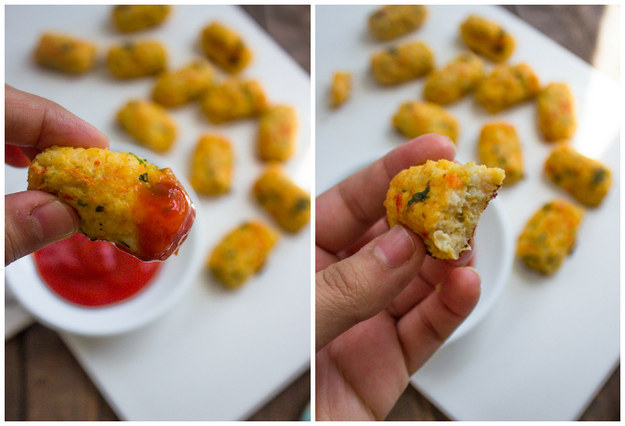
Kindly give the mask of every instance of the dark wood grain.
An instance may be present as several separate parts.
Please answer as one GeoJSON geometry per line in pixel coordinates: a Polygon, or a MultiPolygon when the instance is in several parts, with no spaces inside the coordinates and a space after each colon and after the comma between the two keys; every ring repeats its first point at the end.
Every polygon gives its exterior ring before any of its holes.
{"type": "Polygon", "coordinates": [[[602,5],[558,5],[545,7],[540,5],[514,6],[507,5],[503,7],[525,21],[585,61],[590,63],[595,50],[601,18],[606,8],[602,5]]]}
{"type": "Polygon", "coordinates": [[[268,7],[269,6],[249,6],[241,6],[255,21],[261,25],[302,68],[309,73],[311,60],[310,53],[310,7],[306,5],[288,5],[268,7]]]}

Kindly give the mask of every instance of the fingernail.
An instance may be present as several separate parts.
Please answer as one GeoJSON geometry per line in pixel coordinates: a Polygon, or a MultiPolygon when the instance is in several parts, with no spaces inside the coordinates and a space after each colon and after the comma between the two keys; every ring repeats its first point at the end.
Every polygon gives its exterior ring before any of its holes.
{"type": "Polygon", "coordinates": [[[373,250],[374,255],[384,264],[389,267],[397,267],[408,261],[415,252],[414,242],[406,230],[400,225],[396,225],[380,238],[373,250]]]}
{"type": "Polygon", "coordinates": [[[61,240],[77,232],[78,226],[75,215],[70,206],[64,204],[57,200],[54,200],[35,207],[31,213],[31,218],[33,229],[41,239],[42,242],[49,243],[61,240]]]}
{"type": "Polygon", "coordinates": [[[456,149],[456,145],[452,139],[450,137],[446,136],[445,136],[448,142],[451,146],[453,149],[454,153],[454,157],[455,159],[456,149]]]}
{"type": "Polygon", "coordinates": [[[480,275],[478,271],[475,268],[468,266],[464,268],[471,270],[476,275],[479,280],[480,284],[480,288],[481,286],[482,280],[480,275]]]}

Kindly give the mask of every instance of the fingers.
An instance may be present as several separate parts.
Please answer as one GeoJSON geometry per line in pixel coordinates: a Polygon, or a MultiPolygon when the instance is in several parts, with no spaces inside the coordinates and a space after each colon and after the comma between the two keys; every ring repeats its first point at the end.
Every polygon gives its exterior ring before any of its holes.
{"type": "Polygon", "coordinates": [[[22,147],[30,147],[41,150],[54,145],[82,147],[93,147],[108,148],[108,138],[93,126],[82,120],[54,102],[16,89],[5,84],[5,143],[22,147]]]}
{"type": "Polygon", "coordinates": [[[414,139],[395,149],[369,166],[346,179],[319,196],[316,202],[316,244],[327,251],[335,253],[346,248],[383,216],[385,212],[383,204],[391,179],[402,170],[411,166],[424,163],[427,159],[454,159],[455,147],[449,138],[435,134],[429,134],[414,139]],[[341,226],[337,227],[338,222],[341,226]]]}
{"type": "Polygon", "coordinates": [[[78,217],[75,211],[69,206],[61,202],[53,195],[40,191],[26,191],[5,196],[5,265],[9,264],[15,260],[54,242],[67,238],[78,231],[79,227],[78,217]]]}
{"type": "Polygon", "coordinates": [[[352,256],[329,266],[316,274],[316,325],[317,349],[321,349],[337,336],[356,324],[375,315],[387,306],[417,274],[425,255],[425,251],[422,241],[413,233],[398,225],[374,240],[352,256]]]}
{"type": "Polygon", "coordinates": [[[466,266],[471,261],[472,255],[472,249],[462,253],[458,260],[444,260],[436,259],[430,256],[426,256],[418,277],[413,280],[392,303],[387,309],[390,314],[396,318],[400,318],[413,308],[430,294],[438,284],[441,284],[446,279],[450,272],[459,267],[466,266]]]}
{"type": "Polygon", "coordinates": [[[433,292],[403,317],[398,323],[398,333],[405,351],[406,363],[409,374],[412,374],[425,363],[472,311],[478,302],[480,293],[480,277],[473,268],[459,268],[450,272],[446,280],[433,292]]]}

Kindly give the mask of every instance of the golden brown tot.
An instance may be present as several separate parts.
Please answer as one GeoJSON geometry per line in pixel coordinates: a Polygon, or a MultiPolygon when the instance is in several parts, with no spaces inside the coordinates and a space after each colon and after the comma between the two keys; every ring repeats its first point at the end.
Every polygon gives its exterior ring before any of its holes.
{"type": "Polygon", "coordinates": [[[423,93],[426,100],[443,105],[451,103],[460,99],[467,94],[474,91],[485,75],[484,66],[484,61],[474,54],[470,52],[463,52],[451,62],[441,69],[431,72],[427,77],[423,93]]]}
{"type": "Polygon", "coordinates": [[[470,249],[469,243],[477,225],[480,216],[501,185],[505,175],[503,170],[470,163],[463,165],[448,160],[428,161],[424,164],[411,167],[400,172],[391,180],[384,205],[386,209],[389,227],[400,224],[413,231],[422,238],[429,254],[440,259],[457,259],[463,251],[470,249]]]}
{"type": "Polygon", "coordinates": [[[288,160],[295,153],[297,130],[298,125],[296,112],[293,107],[285,105],[277,105],[270,108],[260,117],[257,138],[258,153],[261,160],[282,162],[288,160]]]}
{"type": "Polygon", "coordinates": [[[267,210],[280,226],[284,230],[290,232],[297,232],[309,222],[310,218],[310,195],[305,191],[299,187],[276,165],[272,165],[267,168],[262,175],[258,178],[253,187],[253,194],[258,203],[267,210]]]}
{"type": "Polygon", "coordinates": [[[546,275],[552,274],[560,268],[564,260],[572,251],[576,242],[577,231],[585,212],[580,208],[563,199],[557,199],[543,205],[528,221],[518,239],[516,253],[526,266],[546,275]]]}
{"type": "Polygon", "coordinates": [[[490,60],[496,62],[503,62],[512,54],[515,48],[515,40],[507,31],[498,24],[489,20],[475,15],[471,15],[462,23],[460,29],[462,38],[466,45],[475,52],[484,56],[490,60]]]}
{"type": "Polygon", "coordinates": [[[231,143],[225,137],[217,135],[203,135],[199,140],[193,154],[191,164],[191,175],[190,182],[194,189],[200,193],[211,195],[218,195],[226,193],[230,190],[232,177],[232,173],[234,162],[234,157],[231,143]]]}
{"type": "Polygon", "coordinates": [[[118,5],[113,8],[112,15],[113,21],[118,30],[126,33],[138,31],[157,26],[163,22],[169,15],[171,11],[171,6],[167,5],[118,5]]]}
{"type": "Polygon", "coordinates": [[[125,130],[138,141],[148,148],[158,152],[164,152],[170,149],[174,142],[177,134],[177,127],[174,121],[165,109],[161,106],[153,102],[141,100],[131,100],[124,105],[117,115],[118,121],[125,130]]]}
{"type": "Polygon", "coordinates": [[[574,98],[568,85],[564,83],[551,83],[539,91],[537,98],[537,112],[539,128],[547,141],[561,141],[570,139],[575,134],[576,126],[574,98]]]}
{"type": "Polygon", "coordinates": [[[72,74],[81,74],[93,68],[96,56],[96,46],[90,42],[67,35],[52,33],[45,33],[41,35],[35,51],[35,59],[38,64],[44,67],[65,73],[72,74]]]}
{"type": "Polygon", "coordinates": [[[459,126],[458,122],[450,113],[440,106],[434,103],[417,101],[410,101],[402,104],[393,116],[392,121],[394,126],[400,133],[409,138],[414,138],[421,135],[429,133],[436,133],[444,135],[448,137],[456,144],[459,133],[459,126]]]}
{"type": "Polygon", "coordinates": [[[510,184],[518,181],[522,179],[524,175],[523,156],[521,144],[514,126],[505,122],[492,122],[484,125],[481,130],[478,145],[480,162],[489,167],[496,167],[504,169],[506,176],[503,184],[510,184]]]}
{"type": "Polygon", "coordinates": [[[424,43],[419,41],[415,41],[389,47],[372,55],[371,60],[371,68],[373,76],[380,84],[387,85],[393,85],[398,84],[424,76],[434,68],[434,56],[429,46],[424,43]]]}
{"type": "Polygon", "coordinates": [[[165,260],[178,249],[186,237],[195,219],[195,209],[187,193],[170,169],[161,169],[131,153],[119,153],[97,148],[51,147],[38,154],[29,168],[28,189],[45,191],[53,194],[76,210],[80,219],[80,231],[93,240],[108,240],[119,248],[144,261],[165,260]]]}
{"type": "Polygon", "coordinates": [[[188,103],[200,97],[207,89],[213,85],[215,75],[215,71],[211,65],[205,60],[196,60],[190,64],[176,71],[163,73],[158,76],[152,91],[152,97],[154,101],[166,107],[177,107],[188,103]]]}
{"type": "Polygon", "coordinates": [[[154,75],[164,70],[167,65],[167,51],[159,41],[128,41],[120,45],[110,48],[107,57],[107,65],[110,72],[114,77],[121,79],[135,78],[154,75]]]}
{"type": "Polygon", "coordinates": [[[213,22],[202,30],[201,37],[201,45],[207,57],[225,71],[232,74],[238,73],[248,65],[252,58],[252,52],[247,46],[243,39],[233,30],[218,22],[213,22]]]}
{"type": "Polygon", "coordinates": [[[333,73],[332,81],[330,89],[330,103],[332,108],[336,108],[343,104],[344,102],[348,100],[351,95],[352,87],[352,73],[338,71],[333,73]]]}
{"type": "Polygon", "coordinates": [[[390,40],[409,33],[418,29],[423,23],[427,16],[427,8],[423,5],[385,5],[376,10],[369,16],[368,23],[368,27],[372,35],[377,39],[383,41],[390,40]]]}
{"type": "Polygon", "coordinates": [[[565,143],[560,143],[551,152],[545,163],[545,171],[548,177],[557,185],[564,189],[578,201],[586,206],[595,207],[601,203],[611,186],[611,171],[604,165],[598,161],[587,157],[578,152],[572,147],[565,143]]]}
{"type": "Polygon", "coordinates": [[[249,221],[237,227],[224,236],[212,251],[208,260],[208,266],[214,277],[226,287],[232,289],[239,288],[265,265],[271,250],[279,239],[278,233],[260,221],[249,221]]]}
{"type": "Polygon", "coordinates": [[[479,103],[490,113],[496,113],[517,104],[535,97],[540,89],[538,78],[529,65],[522,63],[515,66],[504,64],[497,66],[481,83],[478,87],[475,93],[475,99],[479,103]]]}
{"type": "Polygon", "coordinates": [[[258,116],[267,109],[267,98],[261,85],[257,80],[243,81],[235,79],[230,79],[219,85],[210,88],[200,101],[203,112],[212,123],[217,124],[238,119],[258,116]]]}

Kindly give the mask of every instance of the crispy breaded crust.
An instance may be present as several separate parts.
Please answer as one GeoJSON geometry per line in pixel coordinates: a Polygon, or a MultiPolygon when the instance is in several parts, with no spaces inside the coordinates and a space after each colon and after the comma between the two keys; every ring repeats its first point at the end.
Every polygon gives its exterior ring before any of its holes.
{"type": "Polygon", "coordinates": [[[279,234],[263,223],[258,221],[250,221],[237,227],[224,236],[211,253],[208,260],[208,266],[215,278],[228,288],[235,289],[239,287],[264,266],[271,250],[279,238],[279,234]]]}
{"type": "Polygon", "coordinates": [[[480,84],[475,92],[475,99],[480,104],[491,114],[499,112],[521,102],[534,98],[540,89],[538,78],[530,66],[524,63],[513,66],[506,64],[502,64],[496,67],[480,84]]]}
{"type": "Polygon", "coordinates": [[[481,129],[478,146],[480,162],[489,167],[497,167],[503,169],[506,174],[504,184],[512,184],[522,179],[524,175],[523,155],[520,142],[515,127],[507,122],[500,121],[485,124],[481,129]]]}
{"type": "Polygon", "coordinates": [[[143,260],[163,260],[175,250],[187,234],[195,215],[191,202],[183,188],[169,169],[161,169],[131,153],[119,153],[97,148],[52,147],[42,152],[33,160],[28,173],[28,189],[45,191],[56,195],[59,199],[75,208],[80,218],[80,231],[93,240],[106,240],[114,243],[120,248],[143,260]],[[173,196],[180,205],[180,214],[186,217],[171,216],[158,207],[169,207],[153,199],[164,191],[166,196],[173,196]],[[157,223],[160,229],[151,229],[148,242],[144,237],[145,227],[157,223]],[[171,241],[157,240],[160,236],[171,241]]]}
{"type": "Polygon", "coordinates": [[[458,100],[467,94],[475,90],[485,75],[485,66],[484,61],[472,52],[467,51],[462,53],[444,67],[430,73],[427,77],[423,92],[424,98],[429,101],[442,105],[448,104],[458,100]]]}
{"type": "Polygon", "coordinates": [[[171,9],[171,5],[118,5],[113,8],[112,13],[113,22],[118,29],[123,32],[133,32],[153,27],[159,25],[169,16],[171,9]]]}
{"type": "Polygon", "coordinates": [[[352,90],[352,78],[353,76],[351,72],[337,71],[333,73],[329,94],[330,98],[330,106],[333,108],[337,108],[350,98],[352,90]]]}
{"type": "Polygon", "coordinates": [[[569,139],[574,135],[577,125],[575,115],[575,104],[573,96],[569,86],[565,83],[550,83],[539,92],[537,96],[537,115],[539,127],[544,136],[547,141],[564,141],[569,139]]]}
{"type": "Polygon", "coordinates": [[[267,109],[267,98],[261,85],[257,80],[242,81],[232,78],[219,85],[211,87],[200,100],[202,110],[210,121],[214,124],[218,124],[238,119],[258,116],[267,109]]]}
{"type": "Polygon", "coordinates": [[[579,202],[588,207],[595,207],[600,204],[610,189],[612,181],[610,169],[600,162],[585,156],[566,143],[560,143],[551,152],[545,163],[545,173],[554,183],[564,189],[579,202]]]}
{"type": "Polygon", "coordinates": [[[423,42],[415,41],[389,47],[372,55],[371,58],[371,70],[374,77],[378,83],[385,85],[393,85],[398,84],[424,76],[434,68],[434,55],[430,47],[423,42]]]}
{"type": "Polygon", "coordinates": [[[504,62],[513,52],[516,44],[514,38],[498,24],[489,20],[475,15],[471,15],[462,23],[460,28],[461,36],[466,45],[474,51],[495,62],[504,62]]]}
{"type": "Polygon", "coordinates": [[[517,242],[517,254],[527,267],[547,275],[555,272],[560,268],[564,260],[571,252],[575,246],[577,231],[584,214],[584,210],[563,199],[556,199],[545,204],[533,214],[526,224],[517,242]]]}
{"type": "Polygon", "coordinates": [[[459,135],[459,124],[456,118],[444,108],[437,104],[431,102],[417,101],[409,101],[401,104],[391,119],[395,129],[408,138],[413,138],[430,133],[436,133],[448,136],[456,145],[459,135]]]}
{"type": "Polygon", "coordinates": [[[260,117],[257,136],[257,144],[259,157],[264,161],[275,161],[282,162],[287,160],[292,157],[295,152],[298,126],[296,111],[293,107],[286,105],[276,105],[271,107],[264,113],[260,117]]]}
{"type": "Polygon", "coordinates": [[[35,59],[38,64],[44,67],[70,74],[81,74],[93,68],[96,57],[96,46],[92,43],[88,41],[79,39],[69,35],[54,33],[43,33],[40,38],[34,54],[35,59]]]}
{"type": "Polygon", "coordinates": [[[188,103],[200,97],[210,87],[214,84],[215,75],[215,71],[211,65],[205,60],[196,60],[188,65],[175,71],[161,73],[157,78],[154,86],[152,90],[152,97],[154,101],[166,107],[177,107],[188,103]]]}
{"type": "Polygon", "coordinates": [[[160,42],[152,40],[145,40],[141,41],[128,41],[124,43],[110,48],[107,57],[107,66],[111,74],[115,77],[121,79],[135,78],[153,75],[157,74],[165,69],[167,65],[167,52],[164,46],[160,42]]]}
{"type": "Polygon", "coordinates": [[[177,136],[177,128],[176,124],[171,116],[165,108],[156,103],[144,100],[133,99],[127,102],[117,113],[117,118],[121,126],[132,136],[143,145],[152,150],[158,152],[165,152],[171,148],[177,136]]]}
{"type": "Polygon", "coordinates": [[[238,33],[226,26],[218,22],[213,22],[202,30],[201,37],[201,45],[207,57],[228,73],[235,74],[243,70],[250,62],[253,56],[252,52],[238,33]]]}
{"type": "Polygon", "coordinates": [[[424,5],[385,5],[376,10],[369,16],[368,23],[368,27],[372,35],[379,40],[385,41],[390,40],[411,32],[419,28],[423,23],[427,16],[427,7],[424,5]]]}
{"type": "Polygon", "coordinates": [[[457,259],[463,251],[467,250],[481,214],[502,184],[505,174],[503,170],[470,163],[463,165],[446,160],[433,161],[429,159],[425,164],[404,170],[394,177],[390,183],[385,203],[389,225],[401,224],[422,237],[429,254],[440,259],[457,259]]]}
{"type": "Polygon", "coordinates": [[[255,182],[253,188],[254,195],[259,204],[267,210],[280,226],[284,230],[290,232],[296,232],[303,228],[310,220],[310,195],[305,191],[296,185],[282,170],[278,165],[270,165],[255,182]]]}
{"type": "Polygon", "coordinates": [[[196,145],[191,161],[191,171],[190,182],[196,191],[209,195],[220,195],[226,193],[230,190],[232,178],[234,162],[234,156],[232,146],[229,140],[221,135],[211,134],[206,134],[199,139],[196,145]]]}

